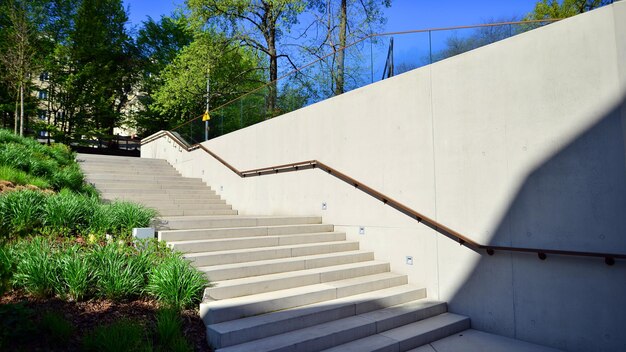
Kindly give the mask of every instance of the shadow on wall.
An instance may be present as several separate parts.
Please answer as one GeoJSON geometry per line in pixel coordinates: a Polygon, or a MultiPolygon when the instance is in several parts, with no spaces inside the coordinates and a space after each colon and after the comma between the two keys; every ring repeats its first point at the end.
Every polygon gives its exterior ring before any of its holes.
{"type": "MultiPolygon", "coordinates": [[[[601,258],[586,258],[550,256],[543,262],[533,254],[513,254],[497,252],[493,257],[483,255],[469,276],[449,301],[450,310],[457,313],[469,315],[475,328],[569,351],[626,351],[626,262],[618,260],[614,266],[607,266],[601,258]]],[[[536,169],[528,176],[502,220],[489,244],[498,245],[616,253],[626,253],[626,98],[590,128],[536,169]]]]}

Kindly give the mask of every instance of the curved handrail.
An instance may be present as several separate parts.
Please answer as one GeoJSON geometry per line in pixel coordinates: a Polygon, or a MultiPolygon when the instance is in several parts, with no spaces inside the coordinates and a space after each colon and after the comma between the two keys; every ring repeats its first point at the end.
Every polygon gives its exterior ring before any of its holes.
{"type": "Polygon", "coordinates": [[[317,168],[341,180],[379,200],[385,204],[442,234],[479,253],[485,252],[489,255],[494,255],[496,251],[502,251],[528,253],[536,253],[541,260],[545,260],[548,254],[585,257],[595,257],[604,258],[607,265],[613,265],[616,259],[626,260],[626,254],[574,251],[564,250],[487,245],[479,244],[466,236],[424,215],[351,177],[317,160],[311,160],[241,171],[201,144],[195,144],[189,147],[175,135],[168,131],[161,131],[142,140],[142,145],[149,143],[165,136],[170,138],[183,149],[189,152],[200,149],[207,153],[242,178],[252,177],[317,168]]]}

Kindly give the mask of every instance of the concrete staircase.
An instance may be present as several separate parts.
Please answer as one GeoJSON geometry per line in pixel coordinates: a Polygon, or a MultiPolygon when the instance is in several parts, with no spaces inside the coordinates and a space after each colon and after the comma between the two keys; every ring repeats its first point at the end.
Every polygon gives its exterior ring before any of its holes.
{"type": "Polygon", "coordinates": [[[174,249],[184,252],[187,258],[212,281],[213,286],[206,289],[199,311],[206,324],[209,343],[218,351],[381,351],[408,351],[471,328],[469,318],[447,312],[447,303],[429,300],[425,289],[408,283],[407,276],[390,272],[390,264],[375,259],[374,252],[359,250],[359,242],[346,240],[346,234],[335,230],[333,225],[323,224],[320,217],[240,216],[200,179],[184,178],[163,160],[99,156],[82,154],[77,157],[89,181],[96,186],[104,199],[122,199],[136,201],[158,210],[162,217],[158,237],[174,249]]]}

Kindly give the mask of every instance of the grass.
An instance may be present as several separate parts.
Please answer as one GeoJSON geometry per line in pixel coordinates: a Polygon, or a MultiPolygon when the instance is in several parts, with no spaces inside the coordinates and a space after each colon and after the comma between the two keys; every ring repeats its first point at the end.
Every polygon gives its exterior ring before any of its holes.
{"type": "Polygon", "coordinates": [[[74,326],[58,312],[47,311],[43,314],[41,320],[41,328],[46,333],[49,338],[51,343],[56,346],[66,346],[70,341],[71,336],[74,332],[74,326]]]}
{"type": "Polygon", "coordinates": [[[190,307],[198,302],[204,289],[208,285],[208,281],[204,276],[204,274],[192,268],[189,262],[185,260],[178,255],[172,255],[164,260],[155,267],[152,271],[147,289],[148,293],[156,298],[167,306],[173,309],[181,309],[190,307]]]}
{"type": "Polygon", "coordinates": [[[31,175],[25,172],[6,165],[0,165],[0,180],[4,180],[9,181],[17,185],[33,185],[37,187],[42,189],[46,189],[51,187],[49,182],[43,178],[31,175]]]}
{"type": "Polygon", "coordinates": [[[90,260],[95,272],[95,288],[99,296],[114,300],[137,297],[141,295],[145,286],[146,277],[145,268],[139,255],[134,255],[124,248],[116,243],[112,243],[102,246],[98,246],[90,255],[90,260]]]}
{"type": "Polygon", "coordinates": [[[182,322],[180,316],[176,310],[170,309],[162,309],[157,314],[155,333],[158,344],[161,351],[167,351],[182,352],[193,351],[193,349],[187,340],[182,336],[182,322]]]}
{"type": "Polygon", "coordinates": [[[14,249],[17,263],[13,281],[14,286],[23,289],[28,293],[36,297],[48,297],[58,291],[57,263],[55,257],[55,249],[51,241],[45,238],[37,237],[30,241],[24,241],[19,243],[14,249]]]}
{"type": "Polygon", "coordinates": [[[89,295],[94,279],[94,271],[83,249],[76,245],[70,245],[63,251],[61,251],[57,258],[58,273],[60,280],[60,285],[57,286],[57,294],[74,301],[80,301],[89,295]]]}
{"type": "Polygon", "coordinates": [[[111,352],[128,351],[152,351],[152,346],[146,338],[146,333],[143,326],[136,322],[129,320],[122,320],[108,325],[98,327],[84,337],[83,342],[83,347],[85,351],[111,352]]]}
{"type": "Polygon", "coordinates": [[[10,285],[11,279],[15,270],[15,261],[13,257],[13,254],[10,248],[0,243],[0,296],[10,289],[10,285]]]}

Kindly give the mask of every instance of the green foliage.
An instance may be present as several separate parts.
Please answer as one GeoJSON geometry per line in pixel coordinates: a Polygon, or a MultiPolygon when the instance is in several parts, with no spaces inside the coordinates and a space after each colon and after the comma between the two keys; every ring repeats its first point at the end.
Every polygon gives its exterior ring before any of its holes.
{"type": "Polygon", "coordinates": [[[74,327],[71,322],[64,318],[61,313],[48,311],[43,314],[41,320],[41,327],[50,339],[53,345],[62,347],[68,344],[72,335],[74,332],[74,327]]]}
{"type": "Polygon", "coordinates": [[[1,243],[0,244],[0,297],[10,288],[10,282],[12,277],[15,270],[15,261],[13,257],[13,254],[10,248],[1,243]]]}
{"type": "Polygon", "coordinates": [[[583,13],[608,4],[613,3],[613,0],[562,0],[560,1],[556,0],[539,0],[536,4],[534,9],[531,13],[527,15],[526,19],[535,19],[539,20],[546,19],[557,19],[570,17],[578,14],[583,13]]]}
{"type": "Polygon", "coordinates": [[[48,181],[40,177],[33,176],[23,171],[14,168],[10,166],[2,165],[0,168],[0,180],[4,180],[9,181],[17,185],[33,185],[41,189],[46,189],[51,187],[48,181]]]}
{"type": "Polygon", "coordinates": [[[80,301],[87,297],[92,289],[92,285],[94,280],[94,271],[91,266],[86,253],[78,245],[72,245],[60,252],[56,259],[60,284],[57,287],[57,294],[63,297],[67,297],[71,300],[80,301]]]}
{"type": "Polygon", "coordinates": [[[46,233],[66,236],[78,233],[89,227],[90,218],[93,213],[95,208],[100,206],[99,201],[94,198],[81,195],[65,189],[59,193],[48,198],[43,207],[42,221],[46,233]]]}
{"type": "Polygon", "coordinates": [[[152,219],[156,217],[157,213],[154,209],[148,208],[136,203],[121,201],[114,201],[116,202],[101,206],[110,208],[104,213],[108,213],[109,218],[110,218],[108,231],[113,234],[116,234],[128,239],[132,234],[132,228],[147,227],[152,219]]]}
{"type": "Polygon", "coordinates": [[[98,295],[102,297],[114,300],[118,300],[140,296],[145,286],[146,276],[145,268],[143,261],[139,256],[130,254],[124,244],[113,243],[102,246],[98,246],[91,254],[90,261],[95,273],[95,288],[98,295]]]}
{"type": "Polygon", "coordinates": [[[57,263],[55,258],[56,250],[50,240],[41,237],[37,237],[29,241],[22,241],[15,249],[17,263],[13,283],[15,287],[23,288],[27,292],[37,297],[48,297],[58,290],[57,263]]]}
{"type": "Polygon", "coordinates": [[[203,289],[208,285],[208,281],[204,276],[204,274],[192,268],[189,262],[177,255],[172,255],[157,265],[152,271],[147,289],[148,293],[170,308],[177,309],[181,309],[189,307],[198,302],[202,295],[203,289]]]}
{"type": "Polygon", "coordinates": [[[48,197],[43,193],[39,191],[27,190],[21,190],[23,191],[9,192],[0,195],[0,213],[2,217],[0,220],[2,226],[0,235],[12,237],[33,233],[36,229],[40,228],[42,223],[41,218],[41,214],[45,203],[48,197]]]}
{"type": "Polygon", "coordinates": [[[192,347],[182,334],[182,322],[178,311],[171,309],[162,309],[157,314],[156,326],[155,328],[156,336],[159,346],[159,350],[164,351],[173,351],[180,352],[193,351],[192,347]]]}
{"type": "Polygon", "coordinates": [[[121,320],[109,325],[97,327],[90,333],[83,338],[83,347],[85,351],[106,352],[133,351],[151,351],[152,347],[149,343],[144,328],[139,323],[128,320],[121,320]]]}

